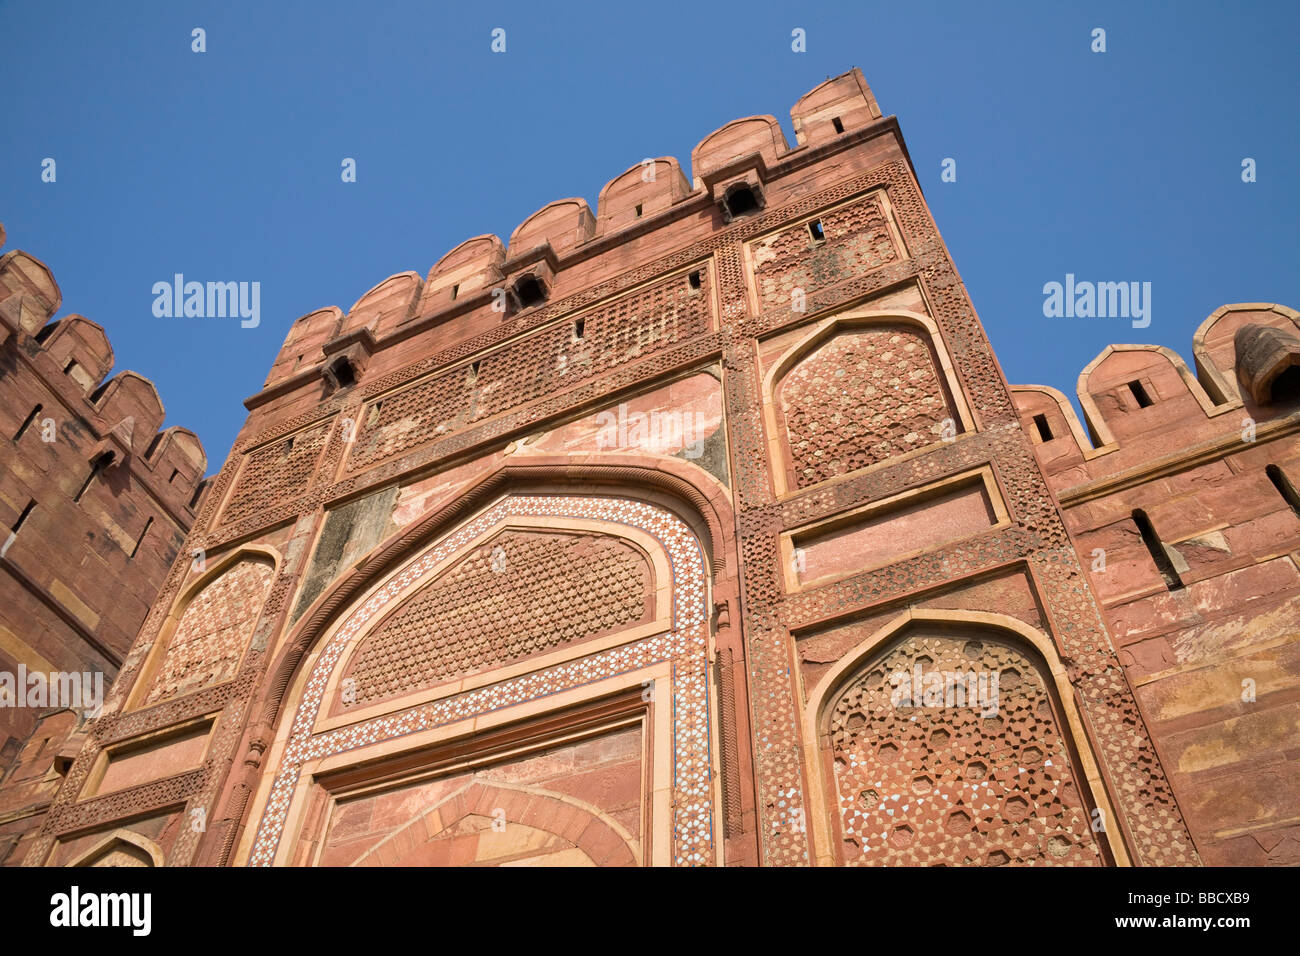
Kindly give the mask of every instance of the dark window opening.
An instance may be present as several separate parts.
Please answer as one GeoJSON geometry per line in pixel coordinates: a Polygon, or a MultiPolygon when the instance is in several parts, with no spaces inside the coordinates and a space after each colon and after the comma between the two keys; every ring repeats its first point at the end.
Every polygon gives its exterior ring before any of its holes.
{"type": "Polygon", "coordinates": [[[175,483],[176,480],[180,474],[178,469],[173,469],[173,470],[168,480],[169,484],[175,483]]]}
{"type": "Polygon", "coordinates": [[[1032,417],[1040,438],[1044,443],[1052,440],[1053,436],[1045,414],[1039,414],[1032,417]]]}
{"type": "Polygon", "coordinates": [[[1183,587],[1181,580],[1145,511],[1137,510],[1132,513],[1132,519],[1136,525],[1149,554],[1170,590],[1177,590],[1183,587]]]}
{"type": "Polygon", "coordinates": [[[575,341],[580,340],[584,337],[585,329],[585,319],[579,318],[574,321],[573,326],[573,337],[575,341]]]}
{"type": "Polygon", "coordinates": [[[34,510],[36,503],[34,499],[30,499],[14,523],[11,527],[12,533],[16,535],[34,510]]]}
{"type": "Polygon", "coordinates": [[[196,508],[203,492],[208,482],[203,481],[198,484],[188,506],[191,510],[196,508]]]}
{"type": "Polygon", "coordinates": [[[700,289],[701,287],[702,280],[700,271],[697,270],[689,274],[688,278],[688,282],[691,289],[700,289]]]}
{"type": "Polygon", "coordinates": [[[1270,387],[1270,404],[1280,404],[1293,402],[1300,398],[1300,366],[1292,365],[1274,379],[1270,387]]]}
{"type": "Polygon", "coordinates": [[[22,423],[20,427],[13,437],[13,441],[18,441],[23,435],[35,420],[42,410],[43,405],[37,404],[22,423]]]}
{"type": "Polygon", "coordinates": [[[643,204],[636,204],[635,209],[635,214],[638,218],[642,216],[643,210],[643,204]]]}
{"type": "Polygon", "coordinates": [[[95,479],[113,460],[114,452],[102,452],[91,462],[91,469],[84,482],[74,498],[74,502],[80,501],[95,479]]]}
{"type": "Polygon", "coordinates": [[[1139,407],[1149,407],[1153,405],[1153,401],[1141,383],[1135,380],[1126,384],[1139,407]]]}
{"type": "Polygon", "coordinates": [[[739,186],[726,196],[727,209],[733,218],[752,212],[758,208],[757,200],[752,190],[746,186],[739,186]]]}
{"type": "Polygon", "coordinates": [[[77,363],[74,359],[70,359],[67,363],[64,368],[64,374],[70,374],[72,370],[77,367],[77,363]]]}
{"type": "Polygon", "coordinates": [[[808,223],[808,230],[811,237],[814,242],[821,242],[825,240],[824,229],[821,220],[815,220],[808,223]]]}
{"type": "Polygon", "coordinates": [[[546,295],[545,290],[541,283],[536,277],[529,276],[520,280],[515,287],[515,294],[521,308],[527,308],[539,304],[545,300],[546,295]]]}
{"type": "Polygon", "coordinates": [[[451,300],[455,300],[458,296],[459,284],[453,284],[451,291],[451,300]]]}
{"type": "Polygon", "coordinates": [[[1295,514],[1300,518],[1300,495],[1287,477],[1277,465],[1268,465],[1265,470],[1268,477],[1281,496],[1287,503],[1295,514]]]}
{"type": "Polygon", "coordinates": [[[289,437],[283,444],[282,452],[281,454],[282,460],[287,460],[293,449],[295,441],[295,437],[289,437]]]}
{"type": "Polygon", "coordinates": [[[136,541],[129,558],[134,559],[153,522],[153,518],[149,517],[146,522],[144,527],[136,541]]]}
{"type": "Polygon", "coordinates": [[[474,384],[478,378],[481,366],[481,361],[477,360],[470,364],[467,378],[468,384],[474,384]]]}
{"type": "Polygon", "coordinates": [[[844,128],[843,123],[839,117],[834,117],[832,120],[833,126],[837,134],[844,133],[844,128]]]}
{"type": "Polygon", "coordinates": [[[333,365],[332,370],[334,377],[340,388],[347,388],[353,386],[356,382],[355,370],[350,362],[346,359],[340,359],[333,365]]]}

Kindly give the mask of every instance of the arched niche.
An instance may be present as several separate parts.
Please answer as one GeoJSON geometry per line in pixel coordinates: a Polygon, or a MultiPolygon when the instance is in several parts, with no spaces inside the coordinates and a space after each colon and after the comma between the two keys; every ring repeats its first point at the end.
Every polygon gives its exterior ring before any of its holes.
{"type": "Polygon", "coordinates": [[[126,710],[145,707],[232,679],[244,658],[279,564],[281,556],[271,548],[254,545],[242,547],[212,564],[180,594],[158,635],[128,696],[126,710]]]}
{"type": "Polygon", "coordinates": [[[1114,817],[1064,669],[1048,636],[1011,617],[985,612],[909,609],[845,655],[808,694],[804,720],[812,825],[820,865],[1128,865],[1123,841],[1108,836],[1114,817]]]}
{"type": "Polygon", "coordinates": [[[903,457],[975,429],[975,424],[936,323],[926,316],[901,310],[882,312],[852,310],[820,321],[780,357],[765,374],[763,392],[774,478],[779,495],[806,488],[903,457]]]}

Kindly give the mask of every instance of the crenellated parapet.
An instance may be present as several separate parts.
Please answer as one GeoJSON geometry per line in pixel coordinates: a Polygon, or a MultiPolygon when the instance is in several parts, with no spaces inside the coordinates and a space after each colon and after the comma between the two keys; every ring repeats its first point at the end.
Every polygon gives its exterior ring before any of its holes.
{"type": "Polygon", "coordinates": [[[1258,440],[1300,410],[1300,321],[1300,312],[1270,302],[1222,305],[1202,323],[1192,338],[1193,368],[1176,352],[1164,346],[1127,344],[1107,346],[1079,375],[1077,397],[1084,416],[1081,422],[1066,396],[1055,388],[1038,385],[1012,386],[1023,427],[1030,435],[1055,486],[1063,488],[1174,457],[1206,443],[1258,440]]]}
{"type": "MultiPolygon", "coordinates": [[[[756,116],[733,120],[703,138],[691,152],[689,171],[673,156],[644,159],[609,181],[600,191],[595,212],[582,197],[552,201],[524,219],[505,242],[490,233],[464,241],[438,260],[423,279],[409,270],[379,282],[345,313],[337,307],[320,308],[299,318],[291,328],[261,393],[247,400],[253,410],[291,393],[304,393],[291,401],[319,400],[338,390],[340,362],[347,364],[342,380],[361,381],[369,355],[416,335],[431,334],[445,348],[500,327],[503,322],[596,283],[610,266],[693,243],[747,213],[766,206],[775,182],[800,163],[813,161],[823,149],[841,148],[883,118],[859,69],[820,83],[790,110],[798,142],[791,148],[774,116],[756,116]],[[363,356],[327,345],[364,327],[374,341],[363,356]],[[601,255],[622,244],[629,250],[625,257],[601,255]]],[[[389,370],[393,363],[386,361],[375,364],[389,370]]],[[[845,174],[862,170],[846,166],[845,174]]]]}
{"type": "MultiPolygon", "coordinates": [[[[77,313],[54,319],[63,299],[50,269],[29,254],[16,249],[0,256],[0,675],[69,674],[84,687],[110,686],[183,544],[205,485],[206,456],[197,435],[181,427],[162,428],[166,413],[153,382],[134,371],[112,373],[116,357],[102,326],[77,313]]],[[[50,801],[93,722],[94,700],[81,709],[50,698],[42,703],[0,707],[0,864],[12,858],[43,824],[50,801]]]]}
{"type": "MultiPolygon", "coordinates": [[[[12,340],[32,372],[60,399],[62,411],[40,406],[56,423],[65,418],[79,423],[74,427],[85,430],[84,447],[88,463],[107,453],[117,465],[132,459],[132,469],[149,485],[149,489],[179,524],[191,521],[208,460],[200,442],[192,431],[176,426],[160,431],[165,418],[164,407],[152,380],[128,369],[109,377],[115,358],[104,328],[84,316],[74,313],[53,321],[62,301],[59,288],[46,264],[18,249],[0,256],[0,347],[12,340]]],[[[6,413],[21,419],[30,409],[21,404],[11,404],[6,413]]]]}

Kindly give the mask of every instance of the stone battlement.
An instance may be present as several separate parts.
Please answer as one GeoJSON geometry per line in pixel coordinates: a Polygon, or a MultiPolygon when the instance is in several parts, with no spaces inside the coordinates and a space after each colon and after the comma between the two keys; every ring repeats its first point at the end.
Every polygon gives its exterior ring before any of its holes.
{"type": "Polygon", "coordinates": [[[1029,433],[1049,480],[1058,491],[1201,451],[1219,454],[1229,445],[1251,442],[1283,425],[1297,411],[1300,391],[1290,370],[1300,361],[1300,312],[1273,303],[1240,303],[1221,306],[1202,323],[1193,336],[1194,371],[1176,352],[1164,346],[1127,344],[1109,345],[1080,374],[1076,393],[1085,416],[1081,423],[1066,395],[1053,387],[1038,385],[1011,386],[1023,427],[1029,433]],[[1251,354],[1241,343],[1254,341],[1265,328],[1276,342],[1251,354]]]}
{"type": "MultiPolygon", "coordinates": [[[[148,485],[151,493],[179,520],[192,517],[208,463],[201,443],[193,431],[177,426],[160,430],[165,418],[164,407],[152,380],[128,369],[106,379],[114,364],[113,350],[103,327],[82,315],[73,313],[53,321],[63,297],[48,266],[22,250],[12,250],[0,257],[0,347],[13,338],[29,366],[54,391],[65,408],[89,427],[86,449],[91,460],[108,451],[118,463],[132,458],[133,468],[148,485]]],[[[17,416],[16,427],[31,409],[24,404],[7,407],[6,416],[17,416]]],[[[42,410],[58,420],[63,416],[52,408],[42,410]]]]}

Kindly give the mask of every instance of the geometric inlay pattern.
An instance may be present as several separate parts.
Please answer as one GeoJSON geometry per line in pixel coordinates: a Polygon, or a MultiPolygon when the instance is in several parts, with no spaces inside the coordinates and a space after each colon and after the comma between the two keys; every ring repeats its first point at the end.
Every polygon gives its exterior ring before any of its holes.
{"type": "Polygon", "coordinates": [[[364,704],[442,683],[638,622],[647,617],[651,572],[644,555],[624,540],[605,535],[565,534],[508,530],[478,549],[442,577],[418,591],[376,627],[361,643],[347,672],[354,680],[355,703],[364,704]]]}
{"type": "Polygon", "coordinates": [[[980,631],[967,637],[912,635],[858,671],[828,712],[829,747],[838,794],[838,835],[843,861],[851,865],[1102,865],[1102,861],[1044,679],[1035,664],[1021,651],[980,631]]]}
{"type": "Polygon", "coordinates": [[[515,494],[506,497],[411,560],[346,613],[316,659],[294,712],[288,737],[254,841],[248,865],[269,866],[274,863],[304,764],[534,700],[665,662],[672,662],[671,699],[654,705],[671,707],[673,760],[672,813],[673,862],[681,866],[714,864],[713,788],[707,665],[707,583],[703,553],[694,532],[679,518],[664,508],[641,501],[612,497],[515,494]],[[518,516],[588,519],[628,526],[648,533],[662,545],[670,570],[672,619],[669,631],[515,677],[330,730],[315,730],[329,681],[351,643],[403,593],[434,571],[439,564],[494,528],[518,516]]]}
{"type": "Polygon", "coordinates": [[[252,631],[273,577],[273,568],[266,559],[245,558],[238,561],[194,596],[186,607],[169,642],[157,674],[140,706],[145,706],[230,679],[235,675],[252,635],[252,631]]]}
{"type": "Polygon", "coordinates": [[[800,489],[839,475],[843,475],[941,440],[944,419],[955,422],[925,336],[910,328],[887,326],[839,333],[785,374],[778,388],[780,407],[786,422],[795,485],[800,489]]]}

